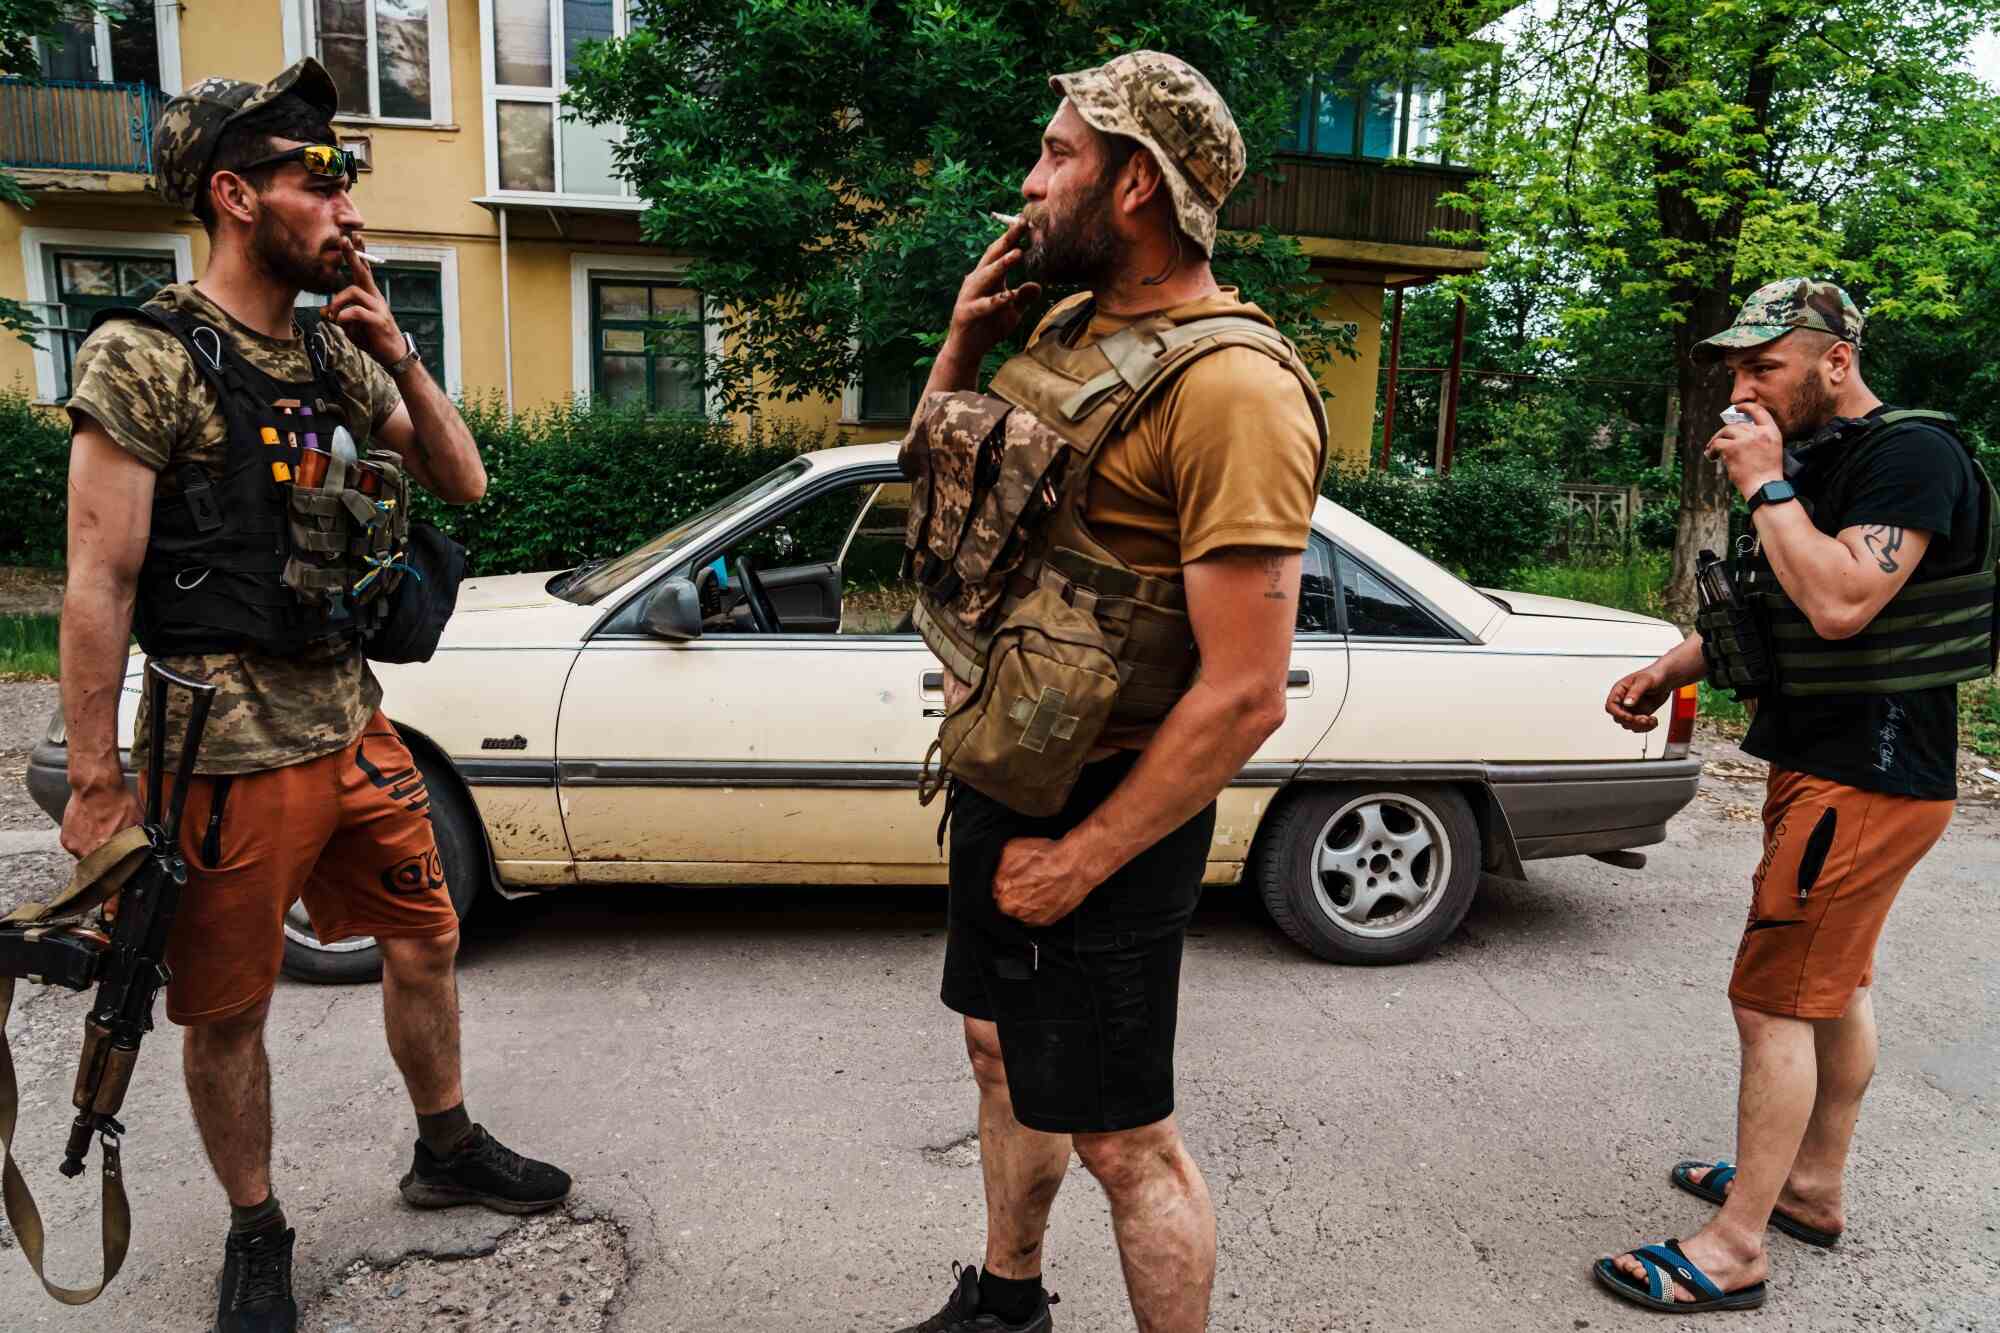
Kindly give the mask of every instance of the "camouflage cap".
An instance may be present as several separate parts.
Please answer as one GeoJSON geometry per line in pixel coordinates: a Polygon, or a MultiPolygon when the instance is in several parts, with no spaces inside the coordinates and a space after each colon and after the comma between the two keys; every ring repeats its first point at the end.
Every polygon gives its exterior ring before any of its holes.
{"type": "Polygon", "coordinates": [[[1184,61],[1166,53],[1141,50],[1126,53],[1098,67],[1050,77],[1051,87],[1068,98],[1085,121],[1100,132],[1131,137],[1150,150],[1161,166],[1182,229],[1207,253],[1212,254],[1219,209],[1245,173],[1245,143],[1225,102],[1207,78],[1184,61]]]}
{"type": "Polygon", "coordinates": [[[1798,329],[1819,330],[1860,348],[1864,319],[1857,306],[1843,289],[1835,284],[1801,277],[1784,279],[1762,286],[1745,302],[1732,326],[1695,345],[1692,354],[1697,363],[1711,364],[1729,351],[1763,345],[1798,329]]]}
{"type": "Polygon", "coordinates": [[[294,63],[264,85],[220,77],[204,79],[170,100],[162,111],[154,136],[154,160],[157,189],[166,202],[191,210],[206,181],[213,156],[225,127],[236,119],[265,106],[289,92],[332,117],[338,106],[338,91],[328,72],[312,57],[294,63]]]}

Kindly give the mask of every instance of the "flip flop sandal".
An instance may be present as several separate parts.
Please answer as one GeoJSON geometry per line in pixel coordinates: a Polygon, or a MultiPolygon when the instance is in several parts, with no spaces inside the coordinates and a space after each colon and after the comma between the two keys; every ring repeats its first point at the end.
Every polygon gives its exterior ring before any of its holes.
{"type": "MultiPolygon", "coordinates": [[[[1677,1187],[1700,1198],[1719,1205],[1725,1202],[1726,1194],[1723,1188],[1737,1174],[1737,1166],[1725,1160],[1712,1163],[1690,1160],[1678,1163],[1670,1173],[1670,1181],[1677,1187]],[[1699,1183],[1691,1178],[1691,1171],[1708,1168],[1710,1173],[1699,1183]]],[[[1820,1230],[1779,1209],[1774,1209],[1769,1223],[1780,1231],[1810,1245],[1821,1248],[1833,1248],[1839,1240],[1841,1233],[1820,1230]]]]}
{"type": "Polygon", "coordinates": [[[1626,1253],[1639,1261],[1647,1277],[1643,1283],[1616,1268],[1612,1259],[1599,1259],[1592,1268],[1597,1280],[1622,1299],[1660,1312],[1689,1313],[1750,1309],[1763,1305],[1768,1285],[1762,1281],[1733,1292],[1724,1292],[1684,1254],[1675,1238],[1661,1243],[1642,1246],[1626,1253]],[[1678,1302],[1672,1294],[1676,1281],[1696,1295],[1696,1301],[1678,1302]]]}

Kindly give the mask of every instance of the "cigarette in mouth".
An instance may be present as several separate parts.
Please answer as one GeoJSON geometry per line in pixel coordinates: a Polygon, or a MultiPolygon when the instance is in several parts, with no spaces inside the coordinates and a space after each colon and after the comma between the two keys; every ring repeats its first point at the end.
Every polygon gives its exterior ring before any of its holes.
{"type": "Polygon", "coordinates": [[[1007,214],[995,211],[989,211],[989,217],[1010,227],[1020,222],[1020,214],[1007,214]]]}
{"type": "Polygon", "coordinates": [[[372,268],[372,259],[357,245],[352,247],[349,253],[349,258],[361,260],[365,264],[372,268]]]}

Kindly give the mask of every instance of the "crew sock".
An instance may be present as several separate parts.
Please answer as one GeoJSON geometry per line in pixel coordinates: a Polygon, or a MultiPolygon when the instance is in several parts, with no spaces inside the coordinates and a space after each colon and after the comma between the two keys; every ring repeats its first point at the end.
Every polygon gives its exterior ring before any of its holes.
{"type": "Polygon", "coordinates": [[[231,1218],[230,1235],[235,1236],[244,1236],[267,1229],[282,1230],[285,1226],[285,1218],[276,1196],[273,1192],[261,1203],[248,1206],[231,1205],[231,1218]]]}
{"type": "Polygon", "coordinates": [[[472,1131],[473,1126],[462,1101],[448,1109],[430,1114],[418,1114],[417,1119],[419,1136],[427,1148],[436,1156],[443,1157],[453,1152],[472,1131]]]}
{"type": "Polygon", "coordinates": [[[1041,1276],[1037,1274],[1023,1279],[1010,1279],[998,1276],[988,1271],[982,1271],[979,1279],[980,1313],[996,1315],[1003,1323],[1018,1324],[1026,1322],[1038,1309],[1042,1290],[1041,1276]]]}

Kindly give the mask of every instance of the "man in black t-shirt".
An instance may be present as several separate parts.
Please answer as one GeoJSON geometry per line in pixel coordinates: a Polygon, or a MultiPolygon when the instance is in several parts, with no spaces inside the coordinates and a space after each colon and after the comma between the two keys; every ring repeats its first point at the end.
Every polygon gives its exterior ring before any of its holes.
{"type": "MultiPolygon", "coordinates": [[[[1872,628],[1922,640],[1927,653],[1951,635],[1955,651],[1989,630],[1991,609],[1972,608],[1948,627],[1906,600],[1874,624],[1906,585],[1965,573],[1989,558],[1980,521],[1987,490],[1967,451],[1941,422],[1877,420],[1890,411],[1866,386],[1860,374],[1861,315],[1844,291],[1830,283],[1790,278],[1758,290],[1730,328],[1696,346],[1699,361],[1725,361],[1737,414],[1706,447],[1748,502],[1757,550],[1752,562],[1798,611],[1783,643],[1801,677],[1849,670],[1877,676],[1875,693],[1764,695],[1743,748],[1770,763],[1763,856],[1753,876],[1750,913],[1729,988],[1743,1050],[1736,1161],[1682,1161],[1669,1176],[1676,1186],[1722,1206],[1695,1236],[1598,1260],[1595,1275],[1618,1296],[1653,1308],[1740,1309],[1764,1300],[1767,1225],[1814,1245],[1832,1246],[1845,1225],[1841,1179],[1860,1103],[1875,1066],[1876,1038],[1870,987],[1874,947],[1901,882],[1942,834],[1953,813],[1957,716],[1954,685],[1881,692],[1896,683],[1925,679],[1898,654],[1839,647],[1872,628]]],[[[1706,675],[1698,633],[1656,662],[1614,684],[1605,707],[1620,726],[1647,732],[1671,692],[1706,675]]]]}

